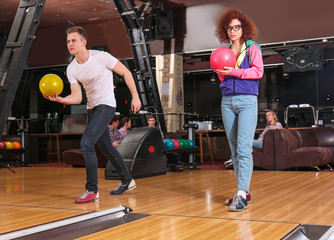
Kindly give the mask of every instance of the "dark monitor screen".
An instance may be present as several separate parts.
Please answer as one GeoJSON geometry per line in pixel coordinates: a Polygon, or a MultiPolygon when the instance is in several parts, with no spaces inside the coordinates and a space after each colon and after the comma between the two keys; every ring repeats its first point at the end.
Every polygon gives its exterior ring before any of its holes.
{"type": "Polygon", "coordinates": [[[323,49],[293,49],[286,51],[284,54],[284,72],[300,72],[314,70],[322,70],[323,68],[323,49]]]}

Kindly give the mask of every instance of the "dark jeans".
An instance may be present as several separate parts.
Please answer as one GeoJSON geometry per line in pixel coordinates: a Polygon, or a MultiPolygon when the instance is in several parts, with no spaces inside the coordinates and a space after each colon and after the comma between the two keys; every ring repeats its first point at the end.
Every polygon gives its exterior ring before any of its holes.
{"type": "Polygon", "coordinates": [[[110,136],[109,131],[108,124],[114,116],[115,112],[115,108],[105,105],[100,105],[96,107],[88,110],[88,123],[84,133],[81,140],[81,147],[85,161],[86,172],[87,176],[86,190],[96,192],[98,191],[97,182],[98,184],[98,173],[97,175],[98,162],[95,150],[95,144],[97,143],[101,151],[107,158],[112,164],[118,172],[123,183],[129,182],[132,178],[130,173],[122,157],[117,150],[113,147],[110,136]]]}

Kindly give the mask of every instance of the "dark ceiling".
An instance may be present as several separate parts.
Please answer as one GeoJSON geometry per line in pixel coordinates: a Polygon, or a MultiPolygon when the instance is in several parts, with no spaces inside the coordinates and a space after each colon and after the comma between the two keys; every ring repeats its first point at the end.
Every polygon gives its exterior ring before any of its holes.
{"type": "MultiPolygon", "coordinates": [[[[42,15],[40,25],[41,27],[50,25],[61,24],[66,24],[69,22],[76,24],[84,22],[102,21],[106,19],[117,18],[119,15],[113,0],[47,0],[42,15]]],[[[1,0],[0,17],[0,30],[7,32],[9,30],[20,2],[20,0],[1,0]]],[[[169,9],[184,8],[199,5],[215,2],[219,2],[217,0],[160,0],[158,2],[162,4],[165,9],[169,9]]],[[[140,6],[144,2],[149,2],[147,1],[135,1],[136,6],[140,6]]],[[[29,2],[33,0],[25,0],[29,2]]]]}

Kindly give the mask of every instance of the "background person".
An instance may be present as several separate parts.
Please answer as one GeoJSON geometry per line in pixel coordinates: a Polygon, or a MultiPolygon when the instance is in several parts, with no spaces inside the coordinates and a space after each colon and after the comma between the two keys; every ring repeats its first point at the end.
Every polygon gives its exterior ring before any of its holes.
{"type": "Polygon", "coordinates": [[[229,205],[228,211],[242,211],[247,209],[248,200],[250,200],[249,188],[253,170],[252,145],[257,122],[257,100],[259,85],[259,80],[263,75],[263,63],[260,46],[251,40],[257,35],[257,29],[252,20],[236,9],[227,9],[219,17],[216,27],[216,33],[220,42],[231,43],[229,47],[236,56],[236,63],[235,67],[227,67],[215,70],[218,75],[221,82],[220,87],[222,91],[222,101],[221,106],[224,125],[231,152],[231,158],[233,162],[238,188],[237,192],[233,197],[226,200],[224,204],[229,205]]]}
{"type": "MultiPolygon", "coordinates": [[[[149,127],[156,127],[156,117],[153,115],[149,115],[147,119],[148,128],[149,127]]],[[[159,128],[162,138],[164,138],[164,136],[160,128],[159,128]]]]}
{"type": "Polygon", "coordinates": [[[156,119],[154,115],[149,115],[147,119],[147,121],[148,127],[156,127],[156,119]]]}
{"type": "Polygon", "coordinates": [[[266,114],[267,125],[264,130],[260,135],[258,139],[257,140],[253,140],[253,147],[261,149],[263,146],[263,140],[264,136],[268,130],[273,129],[282,129],[282,126],[280,122],[278,122],[278,118],[276,114],[273,111],[269,110],[271,111],[267,111],[266,114]]]}
{"type": "Polygon", "coordinates": [[[128,117],[123,117],[121,120],[121,128],[119,130],[121,140],[127,135],[131,128],[131,119],[128,117]]]}
{"type": "Polygon", "coordinates": [[[121,135],[119,131],[120,121],[120,117],[117,115],[116,115],[109,124],[109,132],[112,143],[115,148],[117,147],[117,146],[121,141],[121,135]]]}
{"type": "MultiPolygon", "coordinates": [[[[266,132],[270,129],[281,129],[282,127],[281,123],[279,121],[278,123],[278,118],[276,114],[272,111],[268,111],[266,114],[267,125],[264,130],[261,134],[257,140],[253,140],[253,148],[256,148],[261,149],[263,145],[263,139],[266,132]]],[[[224,163],[228,169],[233,167],[233,163],[232,159],[230,159],[224,162],[224,163]]]]}
{"type": "Polygon", "coordinates": [[[94,148],[97,143],[101,151],[108,159],[116,169],[120,176],[121,182],[118,188],[110,192],[110,194],[122,194],[124,191],[134,189],[136,185],[123,159],[116,149],[112,145],[109,131],[108,124],[114,116],[116,108],[116,102],[114,94],[113,75],[113,71],[125,78],[124,79],[132,95],[131,109],[135,114],[139,111],[141,104],[131,72],[118,60],[107,52],[86,49],[87,39],[87,33],[82,27],[76,26],[66,30],[67,40],[67,48],[74,58],[67,68],[67,77],[70,83],[71,94],[65,97],[59,97],[57,94],[52,97],[43,96],[49,100],[64,104],[80,104],[82,100],[81,82],[87,94],[88,123],[81,139],[81,148],[85,160],[86,174],[87,176],[85,190],[84,194],[75,200],[76,203],[85,203],[99,200],[99,194],[97,185],[98,181],[97,169],[98,163],[96,153],[94,148]]]}

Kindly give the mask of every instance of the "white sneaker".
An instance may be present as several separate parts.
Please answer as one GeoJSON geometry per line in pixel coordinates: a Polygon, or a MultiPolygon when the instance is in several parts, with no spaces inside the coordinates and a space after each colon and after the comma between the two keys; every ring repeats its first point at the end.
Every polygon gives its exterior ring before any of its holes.
{"type": "Polygon", "coordinates": [[[125,184],[120,183],[119,187],[116,189],[111,191],[110,194],[113,195],[119,195],[123,193],[128,190],[132,190],[132,189],[136,188],[136,184],[133,178],[129,183],[125,184]]]}
{"type": "Polygon", "coordinates": [[[228,166],[232,165],[233,163],[232,159],[230,159],[224,162],[224,164],[228,166]]]}

